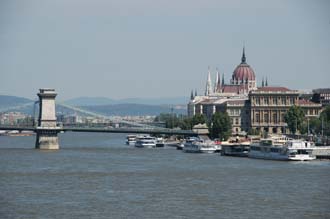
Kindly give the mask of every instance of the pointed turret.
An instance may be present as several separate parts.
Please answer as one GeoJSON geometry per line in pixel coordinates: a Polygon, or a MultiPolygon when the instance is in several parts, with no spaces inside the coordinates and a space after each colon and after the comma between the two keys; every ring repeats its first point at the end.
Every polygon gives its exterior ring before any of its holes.
{"type": "Polygon", "coordinates": [[[216,69],[217,73],[216,71],[216,79],[214,89],[214,93],[221,93],[221,86],[222,88],[221,84],[221,81],[220,74],[218,70],[219,69],[216,69]]]}
{"type": "Polygon", "coordinates": [[[208,68],[208,74],[207,81],[206,85],[205,96],[210,96],[208,95],[212,94],[212,86],[211,77],[210,68],[208,68]]]}
{"type": "Polygon", "coordinates": [[[194,98],[193,90],[191,90],[191,95],[190,99],[193,100],[194,98]]]}
{"type": "Polygon", "coordinates": [[[264,83],[264,78],[262,78],[262,86],[263,88],[265,84],[264,83]]]}
{"type": "Polygon", "coordinates": [[[268,87],[268,80],[266,76],[265,86],[268,87]]]}
{"type": "Polygon", "coordinates": [[[224,72],[222,75],[222,88],[224,85],[224,72]]]}
{"type": "Polygon", "coordinates": [[[197,91],[197,89],[195,89],[195,97],[198,96],[197,91]]]}
{"type": "Polygon", "coordinates": [[[216,69],[216,77],[215,81],[214,88],[213,92],[216,93],[217,93],[217,89],[218,75],[218,69],[216,69]]]}

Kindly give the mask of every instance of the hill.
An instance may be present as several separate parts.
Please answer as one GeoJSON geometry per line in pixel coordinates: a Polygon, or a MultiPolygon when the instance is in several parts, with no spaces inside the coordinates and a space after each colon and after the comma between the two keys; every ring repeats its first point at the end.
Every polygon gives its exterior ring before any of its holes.
{"type": "Polygon", "coordinates": [[[3,109],[14,107],[33,102],[34,101],[26,98],[25,98],[14,96],[4,95],[0,95],[0,110],[5,110],[3,109]]]}
{"type": "MultiPolygon", "coordinates": [[[[158,115],[161,113],[171,113],[171,109],[173,106],[173,113],[180,114],[186,114],[186,102],[183,101],[183,98],[175,98],[153,99],[141,99],[137,98],[131,99],[114,100],[107,98],[100,97],[96,98],[84,97],[76,98],[66,102],[67,104],[71,105],[75,105],[81,108],[98,113],[103,115],[112,116],[114,115],[119,116],[135,116],[154,115],[158,115]],[[140,104],[139,102],[154,103],[152,104],[140,104]],[[170,104],[163,104],[167,102],[173,102],[170,104]],[[120,102],[132,102],[134,103],[122,103],[120,102]],[[184,104],[176,104],[182,102],[184,104]]],[[[29,99],[20,97],[12,96],[0,95],[0,111],[7,111],[9,107],[11,111],[21,112],[26,114],[33,115],[35,109],[35,112],[38,112],[38,106],[34,109],[33,105],[34,101],[29,99]]],[[[57,113],[69,115],[74,113],[74,111],[58,104],[56,106],[56,111],[57,113]]]]}
{"type": "Polygon", "coordinates": [[[170,105],[185,104],[190,100],[186,97],[181,97],[159,98],[133,98],[119,99],[117,100],[104,97],[80,97],[71,99],[65,101],[65,103],[70,105],[77,106],[93,106],[104,105],[125,104],[135,104],[154,105],[170,105]]]}
{"type": "MultiPolygon", "coordinates": [[[[154,115],[158,115],[161,113],[171,113],[171,107],[166,105],[155,105],[135,104],[117,104],[113,105],[109,105],[91,106],[82,106],[84,109],[102,114],[109,116],[124,116],[128,115],[135,116],[154,115]]],[[[173,113],[180,114],[186,114],[186,110],[184,106],[180,108],[175,108],[173,109],[173,113]]]]}

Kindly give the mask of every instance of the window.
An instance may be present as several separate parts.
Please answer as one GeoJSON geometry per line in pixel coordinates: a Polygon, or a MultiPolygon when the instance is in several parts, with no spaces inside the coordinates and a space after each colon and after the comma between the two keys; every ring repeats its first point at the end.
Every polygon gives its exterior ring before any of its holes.
{"type": "Polygon", "coordinates": [[[278,100],[277,97],[273,97],[273,104],[276,105],[278,104],[278,100]]]}
{"type": "Polygon", "coordinates": [[[279,151],[279,149],[277,148],[271,148],[270,151],[276,153],[280,152],[279,151]]]}
{"type": "Polygon", "coordinates": [[[269,103],[269,98],[267,96],[264,100],[265,105],[268,105],[269,103]]]}
{"type": "Polygon", "coordinates": [[[286,101],[285,97],[283,97],[281,98],[282,102],[282,105],[286,105],[286,101]]]}
{"type": "Polygon", "coordinates": [[[258,97],[256,97],[256,105],[260,105],[260,98],[258,97]]]}
{"type": "Polygon", "coordinates": [[[256,115],[256,122],[258,122],[259,124],[260,120],[260,114],[258,112],[256,115]]]}
{"type": "Polygon", "coordinates": [[[269,118],[268,114],[264,114],[264,122],[268,123],[269,122],[269,118]]]}
{"type": "Polygon", "coordinates": [[[294,103],[294,98],[292,96],[290,99],[290,104],[293,105],[294,103]]]}
{"type": "Polygon", "coordinates": [[[277,114],[273,114],[273,123],[277,123],[277,114]]]}

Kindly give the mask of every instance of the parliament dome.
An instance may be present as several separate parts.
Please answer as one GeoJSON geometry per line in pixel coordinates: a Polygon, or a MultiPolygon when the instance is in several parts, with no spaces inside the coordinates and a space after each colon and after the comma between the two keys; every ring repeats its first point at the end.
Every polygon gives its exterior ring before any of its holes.
{"type": "Polygon", "coordinates": [[[248,80],[251,81],[255,81],[255,74],[253,70],[246,62],[245,51],[243,47],[243,56],[242,54],[241,62],[235,69],[232,76],[232,79],[239,82],[240,81],[244,81],[248,80]]]}

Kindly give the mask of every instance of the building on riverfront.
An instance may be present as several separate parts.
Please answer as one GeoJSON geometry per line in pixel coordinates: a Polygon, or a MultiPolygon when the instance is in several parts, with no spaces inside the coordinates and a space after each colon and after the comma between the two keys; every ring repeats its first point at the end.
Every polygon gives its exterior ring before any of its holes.
{"type": "Polygon", "coordinates": [[[315,103],[308,100],[299,100],[299,91],[290,89],[283,87],[276,87],[268,86],[268,81],[262,78],[262,87],[257,87],[257,82],[255,73],[251,66],[247,64],[244,47],[240,65],[235,68],[229,84],[225,84],[223,74],[221,82],[218,70],[216,73],[216,80],[213,89],[212,87],[211,74],[209,69],[204,96],[192,95],[188,107],[188,116],[193,116],[197,114],[204,114],[209,120],[215,112],[227,112],[231,119],[232,125],[232,133],[237,134],[247,132],[251,129],[259,131],[265,131],[271,133],[286,133],[286,124],[283,117],[290,107],[294,105],[298,105],[302,107],[307,117],[315,116],[319,116],[322,108],[321,104],[315,103]]]}
{"type": "Polygon", "coordinates": [[[313,94],[312,98],[314,102],[320,103],[324,106],[326,105],[330,105],[330,88],[319,88],[321,89],[317,89],[313,90],[313,94]]]}

